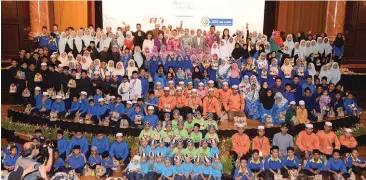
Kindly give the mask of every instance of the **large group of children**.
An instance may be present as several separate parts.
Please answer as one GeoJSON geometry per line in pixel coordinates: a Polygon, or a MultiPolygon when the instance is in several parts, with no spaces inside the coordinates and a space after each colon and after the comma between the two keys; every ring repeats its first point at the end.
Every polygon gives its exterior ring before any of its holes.
{"type": "MultiPolygon", "coordinates": [[[[95,170],[98,165],[106,169],[105,174],[97,176],[113,176],[113,172],[120,165],[124,166],[123,173],[129,180],[142,179],[220,179],[224,177],[221,159],[224,152],[220,152],[218,138],[213,126],[209,131],[199,130],[200,126],[197,122],[189,134],[181,121],[176,129],[171,131],[171,123],[167,124],[167,130],[161,130],[161,123],[157,123],[157,128],[152,131],[150,122],[146,122],[139,136],[140,144],[137,155],[131,155],[129,146],[125,141],[122,133],[116,133],[115,140],[112,144],[107,136],[101,131],[94,136],[90,145],[81,130],[76,130],[69,141],[64,136],[62,130],[58,130],[55,139],[56,149],[52,169],[50,175],[72,170],[81,175],[85,174],[87,169],[95,170]]],[[[325,122],[324,129],[314,133],[312,124],[306,124],[305,130],[301,131],[295,141],[293,137],[287,133],[289,125],[283,124],[280,132],[275,135],[271,143],[265,135],[265,126],[258,126],[258,135],[251,140],[244,132],[245,128],[243,124],[237,125],[237,132],[231,137],[232,145],[231,154],[236,162],[228,162],[234,164],[235,170],[227,176],[240,180],[255,179],[289,179],[293,177],[314,177],[342,179],[348,179],[353,175],[357,178],[365,178],[366,170],[366,161],[359,156],[357,148],[357,142],[352,135],[352,129],[344,128],[343,134],[338,138],[332,130],[332,122],[325,122]]],[[[10,171],[14,170],[16,162],[22,151],[19,144],[10,141],[3,150],[3,169],[10,171]]],[[[37,129],[31,139],[38,149],[45,140],[41,130],[37,129]]],[[[37,161],[40,156],[33,156],[37,161]]]]}
{"type": "MultiPolygon", "coordinates": [[[[19,58],[12,60],[10,69],[12,81],[8,92],[14,96],[15,104],[26,106],[27,114],[53,119],[77,119],[110,126],[136,127],[141,129],[139,156],[133,156],[129,164],[129,148],[119,132],[116,140],[111,146],[105,135],[98,133],[94,139],[89,152],[89,144],[81,132],[75,132],[73,138],[68,143],[60,131],[57,138],[58,150],[55,163],[55,171],[64,171],[64,161],[80,174],[85,164],[93,165],[101,163],[107,170],[106,175],[110,174],[115,160],[128,164],[126,171],[130,179],[148,178],[177,179],[221,179],[222,169],[218,147],[219,138],[217,132],[220,118],[232,121],[238,117],[246,117],[259,120],[263,124],[269,127],[273,125],[307,124],[336,116],[359,116],[362,111],[352,93],[345,91],[340,83],[341,76],[339,68],[344,49],[344,41],[340,33],[331,46],[326,34],[307,34],[299,33],[296,37],[290,34],[286,37],[275,30],[270,38],[254,31],[249,33],[248,24],[246,33],[238,31],[231,35],[228,29],[224,29],[222,33],[211,26],[209,31],[183,29],[182,25],[174,29],[156,24],[155,29],[144,32],[140,24],[136,24],[136,32],[131,32],[128,24],[114,32],[109,26],[105,30],[91,26],[75,31],[71,26],[60,34],[56,24],[49,35],[45,26],[35,37],[35,47],[33,51],[19,50],[19,58]]],[[[238,161],[234,175],[235,179],[249,179],[253,177],[273,177],[280,173],[285,177],[300,170],[297,158],[293,156],[293,146],[284,147],[282,141],[271,144],[264,135],[264,127],[260,126],[258,130],[259,136],[253,139],[252,158],[246,161],[249,150],[250,139],[243,133],[243,124],[238,123],[238,134],[233,135],[233,154],[238,161]]],[[[318,152],[312,143],[296,143],[300,150],[300,155],[304,155],[308,160],[305,167],[307,173],[320,174],[328,172],[347,177],[342,165],[325,165],[322,159],[317,158],[318,152]],[[319,163],[323,165],[308,166],[319,163]]],[[[350,157],[357,157],[357,151],[350,151],[351,147],[346,145],[351,137],[349,135],[343,139],[350,157]]],[[[340,152],[334,151],[333,156],[327,162],[336,162],[340,152]]],[[[14,161],[13,147],[7,157],[14,161]]],[[[320,146],[320,152],[330,156],[332,151],[322,151],[320,146]]],[[[307,142],[307,138],[304,133],[302,141],[307,142]]],[[[37,143],[37,137],[31,140],[37,143]]],[[[9,170],[13,167],[6,165],[9,170]]]]}

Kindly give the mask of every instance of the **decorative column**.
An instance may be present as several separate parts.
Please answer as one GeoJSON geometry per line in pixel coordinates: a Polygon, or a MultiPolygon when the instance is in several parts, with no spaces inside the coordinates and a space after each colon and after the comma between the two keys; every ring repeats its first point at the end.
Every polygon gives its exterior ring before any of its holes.
{"type": "Polygon", "coordinates": [[[51,28],[53,27],[49,27],[49,22],[48,1],[38,0],[31,0],[33,1],[29,1],[30,17],[30,29],[29,38],[32,39],[33,39],[34,33],[37,33],[42,31],[42,26],[47,26],[47,28],[51,28]]]}
{"type": "Polygon", "coordinates": [[[346,1],[336,0],[334,1],[328,1],[327,10],[326,20],[325,29],[325,34],[326,32],[328,36],[331,41],[333,41],[338,33],[343,33],[344,29],[345,18],[346,8],[346,1]]]}

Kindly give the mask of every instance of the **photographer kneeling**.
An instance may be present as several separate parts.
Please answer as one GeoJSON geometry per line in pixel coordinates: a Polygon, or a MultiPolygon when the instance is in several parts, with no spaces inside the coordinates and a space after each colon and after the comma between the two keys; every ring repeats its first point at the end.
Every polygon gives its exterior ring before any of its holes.
{"type": "Polygon", "coordinates": [[[9,180],[15,179],[18,180],[20,179],[25,180],[33,180],[41,178],[47,180],[48,180],[47,173],[48,172],[50,172],[53,162],[53,149],[49,146],[47,147],[48,151],[48,155],[47,160],[42,164],[33,159],[39,152],[39,151],[36,147],[36,145],[31,142],[28,142],[24,144],[23,149],[21,155],[16,162],[15,167],[15,171],[10,174],[9,175],[9,180]]]}

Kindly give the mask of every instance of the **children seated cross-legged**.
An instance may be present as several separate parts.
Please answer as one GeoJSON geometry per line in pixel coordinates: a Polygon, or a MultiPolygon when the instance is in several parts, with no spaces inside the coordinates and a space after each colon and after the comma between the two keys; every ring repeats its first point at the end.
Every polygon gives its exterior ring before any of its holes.
{"type": "Polygon", "coordinates": [[[191,161],[191,156],[187,154],[185,154],[184,157],[184,162],[182,164],[183,172],[183,176],[184,174],[185,179],[190,179],[191,176],[193,171],[194,166],[191,161]]]}
{"type": "Polygon", "coordinates": [[[357,178],[365,179],[366,177],[366,163],[364,159],[359,156],[359,153],[357,149],[353,149],[351,154],[347,157],[346,161],[346,165],[347,169],[351,169],[351,170],[355,175],[357,180],[357,178]]]}
{"type": "Polygon", "coordinates": [[[187,139],[189,136],[187,131],[184,127],[184,122],[183,120],[179,120],[177,127],[178,128],[174,130],[174,134],[175,138],[178,138],[183,140],[183,141],[187,139]]]}
{"type": "Polygon", "coordinates": [[[219,140],[218,136],[216,132],[216,129],[214,125],[208,125],[208,133],[206,133],[205,138],[206,139],[211,142],[212,139],[213,141],[213,139],[217,141],[215,142],[219,142],[219,140]]]}
{"type": "Polygon", "coordinates": [[[305,168],[304,166],[304,171],[303,171],[305,175],[310,176],[322,175],[324,171],[325,165],[325,161],[320,157],[321,153],[318,149],[314,149],[311,156],[306,163],[305,168]]]}
{"type": "Polygon", "coordinates": [[[211,163],[211,158],[208,156],[204,156],[203,159],[203,165],[201,166],[202,170],[201,177],[203,179],[211,179],[213,176],[213,169],[211,163]]]}
{"type": "Polygon", "coordinates": [[[87,163],[91,169],[95,169],[96,165],[100,165],[102,160],[101,159],[101,158],[98,152],[98,148],[96,146],[92,146],[91,148],[91,152],[87,163]]]}
{"type": "Polygon", "coordinates": [[[9,150],[10,154],[5,156],[3,163],[3,167],[9,172],[13,171],[15,169],[15,165],[17,160],[19,157],[18,153],[18,149],[17,146],[13,145],[15,146],[10,146],[9,150]]]}
{"type": "Polygon", "coordinates": [[[235,170],[234,175],[234,179],[237,180],[250,180],[254,177],[252,173],[250,168],[248,167],[247,160],[243,157],[240,158],[240,163],[238,167],[235,170]]]}
{"type": "Polygon", "coordinates": [[[171,158],[167,157],[165,159],[165,166],[162,171],[162,173],[160,179],[163,180],[170,180],[174,179],[174,166],[172,164],[171,158]]]}
{"type": "Polygon", "coordinates": [[[209,158],[210,154],[210,148],[208,146],[208,140],[204,138],[204,139],[201,140],[201,142],[200,146],[196,151],[196,156],[200,156],[201,158],[205,158],[203,157],[208,156],[209,158]]]}
{"type": "Polygon", "coordinates": [[[104,151],[101,155],[101,165],[105,167],[106,171],[104,175],[102,175],[107,177],[111,175],[112,171],[113,164],[113,160],[111,159],[108,151],[104,151]]]}
{"type": "Polygon", "coordinates": [[[127,173],[127,176],[129,180],[140,180],[142,176],[142,173],[140,161],[141,160],[140,156],[136,155],[135,155],[130,162],[124,171],[127,173]]]}
{"type": "Polygon", "coordinates": [[[154,180],[155,179],[157,179],[161,177],[164,169],[165,168],[164,159],[165,159],[164,155],[160,152],[159,151],[156,155],[156,160],[153,165],[154,180]]]}
{"type": "Polygon", "coordinates": [[[143,177],[143,179],[149,179],[148,175],[149,169],[150,166],[148,162],[146,153],[142,153],[141,156],[140,169],[141,167],[141,173],[143,177]]]}
{"type": "Polygon", "coordinates": [[[182,139],[177,139],[177,144],[173,151],[173,155],[174,157],[179,156],[183,156],[184,154],[185,149],[184,148],[184,140],[182,139]]]}
{"type": "Polygon", "coordinates": [[[223,166],[221,162],[220,161],[220,157],[219,153],[214,153],[212,157],[213,158],[212,167],[212,179],[215,180],[221,180],[223,171],[223,166]]]}
{"type": "Polygon", "coordinates": [[[52,168],[52,173],[50,174],[54,174],[60,172],[65,172],[66,170],[65,164],[64,160],[60,157],[60,155],[58,151],[55,151],[54,154],[54,162],[52,168]]]}
{"type": "Polygon", "coordinates": [[[80,150],[80,145],[74,145],[73,148],[73,152],[67,157],[65,161],[70,165],[70,170],[75,170],[76,173],[81,174],[83,171],[84,165],[85,165],[87,161],[85,156],[80,150]]]}
{"type": "MultiPolygon", "coordinates": [[[[259,154],[259,150],[255,149],[253,150],[252,151],[252,157],[250,157],[247,163],[247,165],[248,169],[252,172],[253,176],[254,177],[259,178],[263,178],[264,176],[263,161],[260,157],[259,154]]],[[[239,166],[241,163],[241,161],[239,161],[239,166]]]]}
{"type": "Polygon", "coordinates": [[[174,179],[177,180],[185,180],[185,179],[182,163],[182,156],[178,155],[180,156],[175,156],[174,161],[174,179]]]}
{"type": "Polygon", "coordinates": [[[301,169],[301,163],[299,159],[295,156],[295,152],[293,147],[288,147],[287,150],[287,155],[285,155],[282,164],[283,162],[283,165],[281,169],[281,173],[284,179],[285,178],[290,178],[290,176],[294,176],[298,175],[301,169]]]}
{"type": "Polygon", "coordinates": [[[279,176],[281,175],[281,171],[280,170],[282,167],[282,161],[279,157],[279,150],[278,146],[273,146],[271,149],[271,154],[266,157],[264,163],[265,175],[265,179],[274,179],[275,176],[279,176]]]}
{"type": "Polygon", "coordinates": [[[201,178],[202,170],[203,170],[202,166],[203,166],[201,163],[201,159],[203,159],[199,156],[196,156],[194,159],[194,163],[192,172],[191,177],[192,180],[200,180],[201,178]]]}
{"type": "Polygon", "coordinates": [[[202,138],[202,133],[200,131],[200,125],[199,123],[195,123],[194,125],[193,132],[191,132],[190,137],[192,140],[194,144],[195,148],[199,148],[200,141],[201,141],[203,137],[202,138]]]}
{"type": "Polygon", "coordinates": [[[332,157],[328,159],[327,164],[325,168],[325,176],[329,178],[330,179],[340,179],[343,177],[344,179],[348,179],[350,176],[350,175],[347,171],[346,167],[340,155],[340,151],[336,149],[334,149],[333,152],[332,157]]]}

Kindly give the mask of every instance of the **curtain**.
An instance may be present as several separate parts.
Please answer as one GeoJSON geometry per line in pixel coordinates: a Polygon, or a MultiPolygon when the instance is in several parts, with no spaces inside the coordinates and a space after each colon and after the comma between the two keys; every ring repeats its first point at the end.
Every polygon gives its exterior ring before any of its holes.
{"type": "Polygon", "coordinates": [[[287,33],[292,33],[305,32],[306,35],[308,31],[312,31],[312,33],[319,33],[324,32],[325,28],[326,19],[327,11],[327,1],[280,1],[278,5],[278,13],[276,30],[283,31],[287,33]]]}

